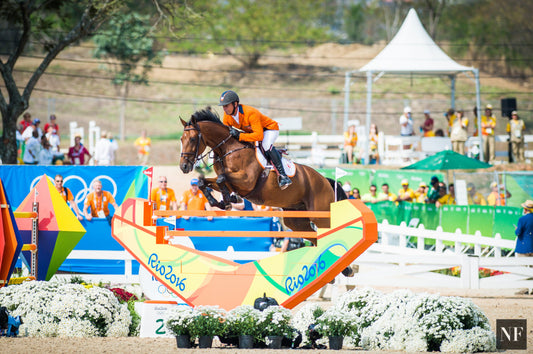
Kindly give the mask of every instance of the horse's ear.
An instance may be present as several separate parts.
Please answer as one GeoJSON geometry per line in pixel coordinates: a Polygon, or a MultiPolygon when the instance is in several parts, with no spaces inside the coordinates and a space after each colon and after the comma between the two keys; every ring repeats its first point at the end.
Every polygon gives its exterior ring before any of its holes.
{"type": "Polygon", "coordinates": [[[187,126],[187,122],[185,121],[180,117],[180,120],[183,126],[186,127],[187,126]]]}

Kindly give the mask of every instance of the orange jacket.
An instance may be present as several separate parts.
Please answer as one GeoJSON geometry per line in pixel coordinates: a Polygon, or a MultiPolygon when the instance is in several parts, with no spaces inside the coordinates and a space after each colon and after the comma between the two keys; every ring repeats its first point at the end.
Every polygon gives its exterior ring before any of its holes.
{"type": "Polygon", "coordinates": [[[263,134],[264,130],[280,130],[277,122],[263,114],[258,110],[250,106],[243,105],[239,105],[238,110],[239,122],[238,124],[232,116],[224,114],[223,121],[224,124],[230,126],[243,130],[246,133],[241,133],[239,139],[241,141],[254,142],[263,140],[263,134]]]}

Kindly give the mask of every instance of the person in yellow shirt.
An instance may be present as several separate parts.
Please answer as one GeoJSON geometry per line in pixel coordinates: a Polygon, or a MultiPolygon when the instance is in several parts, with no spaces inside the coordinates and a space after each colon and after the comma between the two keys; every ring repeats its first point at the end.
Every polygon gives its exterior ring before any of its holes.
{"type": "Polygon", "coordinates": [[[449,192],[447,194],[447,188],[445,184],[443,183],[439,183],[439,198],[436,203],[436,206],[439,207],[443,205],[451,205],[455,204],[454,185],[450,184],[449,188],[449,192]]]}
{"type": "Polygon", "coordinates": [[[167,187],[168,183],[168,180],[166,176],[160,176],[158,180],[159,182],[159,187],[152,190],[151,195],[151,201],[154,201],[156,204],[156,210],[177,210],[177,202],[174,191],[170,188],[167,187]]]}
{"type": "Polygon", "coordinates": [[[95,180],[93,183],[93,187],[94,191],[88,194],[85,201],[84,206],[84,213],[87,220],[91,221],[93,217],[102,218],[106,218],[111,225],[111,217],[108,205],[110,204],[117,210],[119,207],[115,201],[113,195],[109,192],[102,190],[102,182],[99,180],[95,180]],[[91,212],[89,214],[88,212],[89,207],[91,212]]]}
{"type": "Polygon", "coordinates": [[[141,133],[141,136],[135,140],[134,144],[137,148],[138,154],[138,160],[139,164],[143,165],[147,164],[151,148],[151,139],[147,136],[147,132],[143,129],[141,133]]]}
{"type": "Polygon", "coordinates": [[[486,200],[482,194],[476,191],[476,186],[472,183],[468,183],[467,186],[468,200],[468,204],[471,205],[480,205],[484,206],[488,205],[486,200]]]}
{"type": "Polygon", "coordinates": [[[448,125],[447,136],[450,136],[453,122],[456,118],[455,111],[453,108],[449,108],[446,113],[444,113],[445,118],[447,119],[448,125]]]}
{"type": "Polygon", "coordinates": [[[515,162],[519,162],[521,163],[525,162],[524,139],[524,132],[526,128],[523,120],[518,117],[517,111],[511,111],[511,117],[512,119],[508,122],[506,131],[510,134],[510,140],[512,148],[512,153],[515,162]]]}
{"type": "MultiPolygon", "coordinates": [[[[198,184],[198,178],[193,178],[190,183],[191,185],[190,189],[185,191],[182,196],[181,203],[181,210],[212,210],[210,205],[208,201],[204,195],[199,189],[198,184]]],[[[207,220],[211,220],[214,218],[208,215],[207,220]]],[[[183,219],[188,219],[188,216],[184,216],[183,219]]]]}
{"type": "Polygon", "coordinates": [[[416,198],[414,191],[410,188],[409,187],[409,183],[407,179],[402,179],[401,184],[402,188],[399,190],[397,200],[400,201],[413,202],[416,198]]]}
{"type": "Polygon", "coordinates": [[[495,157],[495,136],[496,118],[492,112],[492,105],[488,104],[485,110],[485,114],[481,118],[481,126],[483,155],[485,162],[493,164],[495,157]]]}
{"type": "Polygon", "coordinates": [[[348,161],[349,164],[353,164],[354,160],[354,153],[357,143],[358,138],[357,134],[355,130],[355,125],[351,124],[348,128],[348,129],[344,134],[344,152],[346,153],[348,161]]]}
{"type": "Polygon", "coordinates": [[[418,203],[424,203],[426,202],[427,194],[427,185],[425,182],[421,182],[418,188],[416,192],[415,190],[415,202],[418,203]]]}
{"type": "Polygon", "coordinates": [[[490,184],[491,192],[487,197],[487,202],[489,206],[505,206],[506,204],[506,199],[510,198],[511,197],[511,193],[506,190],[505,189],[504,185],[500,185],[499,186],[497,182],[493,182],[490,184]],[[500,191],[505,191],[505,193],[500,193],[500,191]]]}
{"type": "Polygon", "coordinates": [[[468,134],[467,130],[469,122],[468,118],[464,117],[464,113],[463,110],[458,110],[454,119],[450,121],[451,130],[450,137],[452,144],[452,150],[462,155],[466,154],[465,153],[465,143],[468,138],[468,134]]]}

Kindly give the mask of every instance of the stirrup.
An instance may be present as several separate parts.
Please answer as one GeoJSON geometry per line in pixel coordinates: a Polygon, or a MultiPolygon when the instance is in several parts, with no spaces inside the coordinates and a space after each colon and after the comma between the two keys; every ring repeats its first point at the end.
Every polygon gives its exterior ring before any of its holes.
{"type": "Polygon", "coordinates": [[[278,184],[281,190],[284,190],[292,184],[292,181],[288,177],[279,175],[281,176],[279,176],[278,184]]]}

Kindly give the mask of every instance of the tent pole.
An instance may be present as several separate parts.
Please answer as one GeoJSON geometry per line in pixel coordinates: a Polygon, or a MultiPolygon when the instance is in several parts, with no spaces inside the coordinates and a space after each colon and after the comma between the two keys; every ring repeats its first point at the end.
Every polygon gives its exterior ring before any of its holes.
{"type": "Polygon", "coordinates": [[[365,165],[369,165],[369,150],[370,144],[369,140],[370,138],[369,134],[370,130],[371,115],[372,97],[372,71],[367,71],[367,87],[366,120],[366,125],[365,130],[366,134],[365,145],[365,150],[364,157],[365,165]]]}
{"type": "Polygon", "coordinates": [[[484,155],[482,139],[481,128],[481,109],[480,92],[479,69],[473,69],[474,76],[475,76],[476,94],[476,98],[477,120],[477,129],[479,141],[480,153],[480,161],[485,161],[484,159],[484,155]]]}
{"type": "Polygon", "coordinates": [[[451,80],[451,109],[452,107],[455,111],[455,102],[456,84],[456,77],[457,76],[454,75],[450,76],[451,80]]]}
{"type": "Polygon", "coordinates": [[[348,125],[349,115],[350,93],[350,80],[352,71],[347,71],[345,74],[345,82],[344,95],[345,93],[344,102],[344,115],[343,128],[343,132],[347,131],[348,125]]]}

